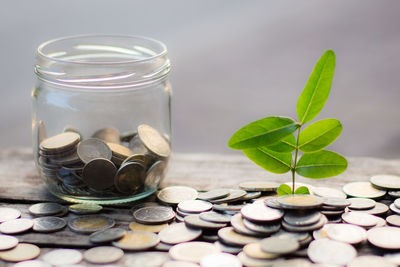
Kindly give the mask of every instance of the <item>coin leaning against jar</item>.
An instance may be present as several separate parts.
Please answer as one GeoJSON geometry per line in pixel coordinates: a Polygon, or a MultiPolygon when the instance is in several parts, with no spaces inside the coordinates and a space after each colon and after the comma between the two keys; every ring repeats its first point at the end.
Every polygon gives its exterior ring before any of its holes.
{"type": "Polygon", "coordinates": [[[38,163],[40,173],[49,180],[57,184],[60,189],[68,194],[87,196],[108,196],[115,197],[121,195],[130,195],[148,189],[156,189],[165,175],[167,162],[170,152],[169,142],[155,129],[148,125],[141,124],[131,137],[128,144],[125,136],[121,136],[118,129],[111,127],[102,128],[94,133],[91,138],[83,139],[77,128],[73,131],[68,131],[40,140],[38,163]],[[141,153],[133,153],[139,149],[141,153]]]}

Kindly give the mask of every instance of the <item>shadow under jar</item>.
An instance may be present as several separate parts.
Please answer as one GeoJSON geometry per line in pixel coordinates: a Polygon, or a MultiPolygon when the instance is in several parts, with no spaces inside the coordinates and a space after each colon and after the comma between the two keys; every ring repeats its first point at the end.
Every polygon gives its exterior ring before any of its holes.
{"type": "Polygon", "coordinates": [[[101,204],[114,204],[138,200],[154,193],[165,175],[170,154],[171,116],[171,89],[168,79],[170,65],[165,44],[151,39],[132,36],[119,36],[87,35],[63,38],[50,41],[38,46],[35,70],[37,81],[32,93],[33,110],[32,115],[33,143],[34,158],[40,175],[50,192],[58,197],[71,202],[85,202],[101,204]]]}

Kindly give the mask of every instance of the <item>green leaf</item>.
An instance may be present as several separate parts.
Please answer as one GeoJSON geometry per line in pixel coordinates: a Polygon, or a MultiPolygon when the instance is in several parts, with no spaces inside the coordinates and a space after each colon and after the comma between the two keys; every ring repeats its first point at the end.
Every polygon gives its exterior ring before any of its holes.
{"type": "Polygon", "coordinates": [[[280,174],[285,173],[289,171],[291,167],[292,153],[279,153],[269,150],[263,146],[258,148],[246,149],[242,151],[248,158],[261,167],[270,172],[280,174]]]}
{"type": "Polygon", "coordinates": [[[296,141],[294,135],[292,134],[287,137],[283,139],[272,145],[266,147],[268,148],[268,149],[273,151],[282,153],[283,152],[291,152],[295,149],[296,145],[296,141]]]}
{"type": "Polygon", "coordinates": [[[290,186],[289,186],[286,184],[282,184],[278,187],[277,191],[278,195],[282,196],[283,195],[287,195],[292,194],[292,190],[291,190],[290,186]]]}
{"type": "Polygon", "coordinates": [[[332,151],[323,150],[318,152],[310,153],[305,153],[300,159],[297,164],[296,171],[299,175],[310,178],[324,178],[338,175],[339,174],[346,170],[348,164],[346,159],[342,156],[332,151]]]}
{"type": "Polygon", "coordinates": [[[286,137],[295,131],[299,126],[293,119],[285,117],[268,117],[255,121],[243,127],[233,134],[228,143],[228,147],[235,149],[242,149],[258,147],[267,146],[275,143],[286,137]]]}
{"type": "Polygon", "coordinates": [[[309,190],[306,186],[302,186],[300,187],[295,190],[295,194],[310,194],[309,190]]]}
{"type": "Polygon", "coordinates": [[[342,126],[339,120],[335,119],[325,119],[316,122],[310,125],[301,132],[299,136],[299,149],[305,152],[313,152],[318,151],[331,144],[340,134],[342,130],[342,126]]]}
{"type": "Polygon", "coordinates": [[[335,65],[335,53],[331,50],[327,50],[321,57],[316,64],[307,82],[307,83],[300,96],[297,103],[297,112],[300,123],[302,124],[306,123],[310,121],[318,115],[322,109],[329,95],[331,85],[334,73],[335,65]]]}

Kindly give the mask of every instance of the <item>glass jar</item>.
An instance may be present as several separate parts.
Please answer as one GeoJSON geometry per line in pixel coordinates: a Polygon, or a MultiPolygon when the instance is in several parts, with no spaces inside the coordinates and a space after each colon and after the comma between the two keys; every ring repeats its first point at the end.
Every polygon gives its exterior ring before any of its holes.
{"type": "Polygon", "coordinates": [[[171,89],[168,79],[170,67],[166,46],[161,42],[148,38],[128,36],[84,35],[51,40],[40,45],[37,51],[37,61],[35,66],[36,84],[32,92],[33,110],[32,114],[33,146],[34,158],[40,175],[50,192],[59,198],[72,202],[85,202],[101,204],[114,204],[138,200],[154,193],[165,175],[170,153],[171,121],[171,89]]]}

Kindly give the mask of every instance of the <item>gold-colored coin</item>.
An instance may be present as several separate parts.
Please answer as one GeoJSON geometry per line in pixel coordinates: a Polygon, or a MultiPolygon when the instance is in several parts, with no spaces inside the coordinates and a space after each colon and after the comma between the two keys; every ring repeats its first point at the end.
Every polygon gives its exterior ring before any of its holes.
{"type": "Polygon", "coordinates": [[[117,157],[124,159],[125,159],[135,154],[128,148],[122,145],[115,143],[109,143],[111,142],[107,143],[107,144],[111,150],[114,156],[115,155],[117,157]]]}
{"type": "Polygon", "coordinates": [[[171,152],[169,143],[167,141],[159,132],[150,126],[148,125],[143,124],[138,126],[138,134],[142,142],[147,149],[156,155],[160,157],[165,157],[165,158],[169,156],[171,152]]]}
{"type": "Polygon", "coordinates": [[[25,243],[21,243],[17,245],[17,246],[10,250],[0,252],[0,259],[7,261],[13,262],[17,262],[36,258],[40,253],[40,249],[36,245],[25,243]]]}
{"type": "Polygon", "coordinates": [[[142,231],[130,231],[125,234],[121,239],[112,243],[113,245],[126,250],[144,250],[155,247],[160,241],[159,237],[154,233],[150,232],[142,231]]]}
{"type": "Polygon", "coordinates": [[[240,234],[234,231],[233,227],[226,227],[219,230],[218,233],[219,238],[221,238],[224,243],[229,245],[238,246],[242,246],[246,245],[250,243],[256,242],[261,240],[261,238],[250,236],[240,234]]]}
{"type": "Polygon", "coordinates": [[[277,199],[278,202],[282,208],[291,209],[307,209],[316,208],[322,205],[323,203],[323,199],[319,197],[310,195],[303,195],[299,194],[297,195],[285,195],[278,198],[277,199]]]}
{"type": "Polygon", "coordinates": [[[135,222],[131,222],[129,225],[129,228],[134,231],[144,231],[156,233],[160,232],[163,229],[167,227],[168,227],[168,225],[167,223],[161,224],[151,225],[147,225],[135,222]]]}
{"type": "Polygon", "coordinates": [[[84,203],[80,203],[78,204],[74,204],[69,206],[69,211],[76,214],[91,214],[96,213],[102,210],[103,208],[102,206],[95,204],[84,203]]]}
{"type": "Polygon", "coordinates": [[[373,199],[382,197],[386,194],[386,190],[379,190],[372,186],[370,182],[352,182],[343,186],[343,190],[346,195],[353,197],[367,198],[371,198],[373,199]]]}
{"type": "Polygon", "coordinates": [[[121,165],[123,165],[128,162],[139,162],[146,166],[148,165],[149,159],[143,154],[134,154],[128,157],[123,161],[121,165]]]}
{"type": "Polygon", "coordinates": [[[279,185],[278,183],[265,181],[247,181],[239,184],[239,188],[246,191],[276,191],[279,185]]]}
{"type": "Polygon", "coordinates": [[[79,142],[80,138],[79,134],[72,132],[66,132],[51,137],[44,140],[40,143],[40,147],[41,149],[49,152],[60,151],[64,151],[69,149],[75,145],[79,142]]]}
{"type": "Polygon", "coordinates": [[[68,222],[68,226],[74,231],[80,233],[91,233],[109,228],[113,227],[115,225],[115,221],[111,218],[103,216],[93,215],[89,215],[85,216],[77,217],[68,222]]]}
{"type": "Polygon", "coordinates": [[[244,246],[243,251],[246,255],[252,258],[263,259],[274,259],[278,257],[279,255],[280,254],[275,254],[264,252],[261,248],[261,246],[259,242],[255,242],[257,243],[251,243],[244,246]]]}

